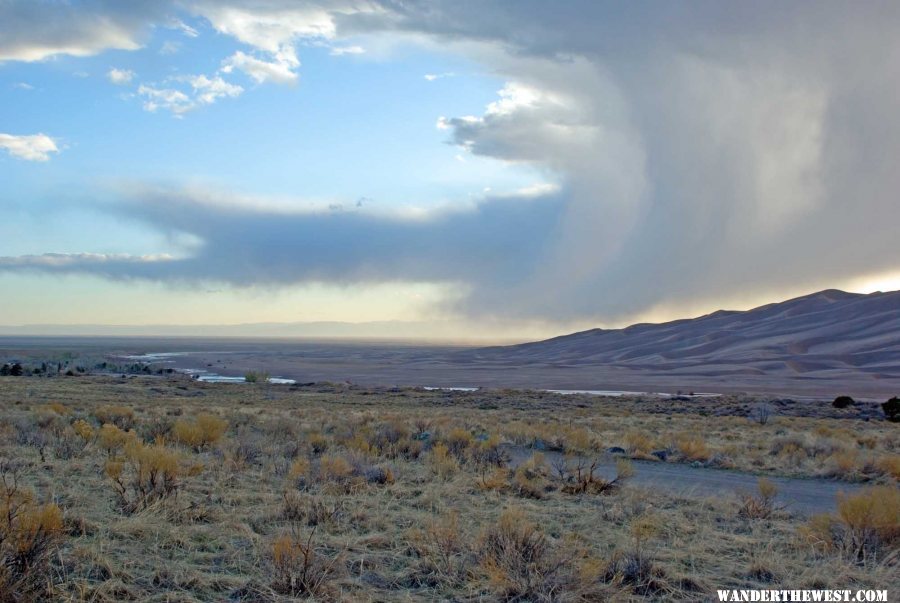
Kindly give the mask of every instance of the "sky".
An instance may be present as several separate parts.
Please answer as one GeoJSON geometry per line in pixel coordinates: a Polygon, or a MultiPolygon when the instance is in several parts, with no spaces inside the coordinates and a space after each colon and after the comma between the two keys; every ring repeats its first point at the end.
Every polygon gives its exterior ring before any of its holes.
{"type": "Polygon", "coordinates": [[[264,322],[401,321],[421,324],[422,337],[529,339],[578,329],[693,316],[720,308],[743,309],[831,287],[865,292],[900,289],[900,256],[897,252],[900,131],[895,102],[900,96],[900,6],[890,2],[745,3],[494,0],[419,1],[179,0],[0,0],[0,324],[210,325],[264,322]]]}

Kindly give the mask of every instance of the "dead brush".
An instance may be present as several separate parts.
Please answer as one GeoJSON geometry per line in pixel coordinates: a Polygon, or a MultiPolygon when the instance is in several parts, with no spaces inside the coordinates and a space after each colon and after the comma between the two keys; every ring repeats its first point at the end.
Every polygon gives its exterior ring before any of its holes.
{"type": "Polygon", "coordinates": [[[396,478],[392,468],[384,466],[371,464],[364,458],[349,458],[345,455],[329,454],[313,460],[303,457],[295,458],[288,475],[289,479],[297,489],[306,491],[315,489],[334,494],[347,494],[363,489],[367,484],[385,485],[394,483],[396,478]]]}
{"type": "Polygon", "coordinates": [[[775,503],[777,492],[777,487],[769,480],[765,478],[759,478],[757,485],[757,494],[745,493],[739,495],[740,501],[740,505],[738,513],[739,516],[747,519],[770,519],[777,510],[775,503]]]}
{"type": "Polygon", "coordinates": [[[336,525],[346,513],[346,500],[341,498],[329,498],[297,492],[292,490],[283,492],[283,501],[282,514],[288,521],[304,523],[308,526],[313,527],[324,524],[329,525],[336,525]]]}
{"type": "Polygon", "coordinates": [[[512,508],[504,511],[496,524],[485,529],[477,545],[477,555],[480,569],[485,575],[495,595],[499,600],[512,601],[558,601],[577,598],[585,590],[579,560],[581,551],[574,547],[564,549],[553,544],[537,525],[529,520],[521,509],[512,508]]]}
{"type": "Polygon", "coordinates": [[[501,447],[501,441],[498,435],[494,435],[484,440],[480,441],[469,449],[469,459],[477,468],[482,469],[490,467],[502,467],[509,462],[509,456],[501,447]]]}
{"type": "Polygon", "coordinates": [[[475,442],[474,436],[468,431],[462,428],[457,427],[449,431],[447,434],[440,438],[440,440],[451,454],[460,461],[464,461],[466,457],[466,452],[475,442]]]}
{"type": "Polygon", "coordinates": [[[415,578],[416,583],[429,586],[442,585],[457,585],[463,583],[468,573],[472,555],[460,526],[458,512],[450,511],[444,516],[432,519],[424,528],[411,530],[407,537],[410,547],[420,559],[415,578]]]}
{"type": "Polygon", "coordinates": [[[663,594],[673,590],[666,579],[666,574],[656,563],[646,547],[646,542],[657,535],[660,529],[657,518],[645,515],[632,520],[630,529],[633,542],[630,548],[615,551],[607,564],[603,578],[608,583],[627,586],[637,595],[656,598],[663,594]]]}
{"type": "Polygon", "coordinates": [[[617,459],[616,464],[616,475],[612,480],[596,475],[602,464],[598,458],[589,459],[580,456],[573,458],[566,458],[561,462],[555,462],[554,469],[556,475],[560,477],[562,484],[561,490],[568,494],[612,494],[620,488],[624,481],[633,476],[634,472],[630,461],[626,459],[617,459]]]}
{"type": "Polygon", "coordinates": [[[51,439],[51,448],[54,454],[57,459],[68,460],[81,455],[89,441],[80,437],[73,427],[69,426],[54,435],[51,439]]]}
{"type": "Polygon", "coordinates": [[[134,415],[134,411],[130,408],[124,406],[106,405],[96,409],[93,414],[100,424],[112,424],[121,429],[127,431],[133,428],[135,422],[134,415]]]}
{"type": "Polygon", "coordinates": [[[547,478],[548,470],[543,453],[534,453],[530,459],[517,467],[514,472],[511,487],[517,496],[538,499],[542,498],[547,488],[547,478]]]}
{"type": "Polygon", "coordinates": [[[304,541],[297,533],[286,534],[279,537],[273,542],[271,560],[273,571],[272,587],[276,592],[294,597],[320,597],[329,599],[333,590],[330,583],[343,573],[343,557],[340,552],[334,555],[326,554],[324,550],[318,549],[314,543],[315,528],[304,541]]]}
{"type": "Polygon", "coordinates": [[[41,505],[36,502],[33,493],[21,485],[19,467],[12,462],[3,459],[0,463],[0,601],[29,601],[43,599],[55,579],[50,570],[50,558],[63,536],[63,515],[58,506],[51,503],[41,505]]]}
{"type": "Polygon", "coordinates": [[[900,550],[900,491],[894,486],[875,486],[852,495],[838,494],[838,511],[836,515],[826,514],[815,516],[797,531],[801,540],[810,546],[822,552],[836,552],[847,558],[864,565],[892,555],[897,555],[900,550]]]}

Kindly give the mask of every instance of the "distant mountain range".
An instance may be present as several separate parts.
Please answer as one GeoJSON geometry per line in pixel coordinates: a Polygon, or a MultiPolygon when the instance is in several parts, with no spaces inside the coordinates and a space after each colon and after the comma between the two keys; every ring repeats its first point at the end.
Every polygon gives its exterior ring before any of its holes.
{"type": "Polygon", "coordinates": [[[572,369],[602,368],[603,374],[613,374],[619,369],[624,374],[654,375],[689,383],[727,382],[729,378],[745,379],[829,381],[839,387],[840,381],[877,383],[880,379],[900,385],[900,292],[857,294],[836,290],[824,291],[744,311],[718,311],[701,317],[658,324],[637,324],[621,329],[595,329],[532,343],[462,351],[455,355],[460,362],[508,366],[550,365],[572,369]]]}
{"type": "Polygon", "coordinates": [[[170,366],[213,367],[224,374],[242,375],[247,369],[267,370],[273,374],[305,381],[328,380],[373,385],[421,385],[451,387],[504,387],[585,390],[621,390],[651,392],[753,392],[828,400],[841,393],[875,400],[900,394],[900,292],[858,294],[829,290],[744,311],[719,311],[700,317],[657,324],[637,324],[621,329],[594,329],[531,343],[491,347],[403,344],[396,340],[421,338],[423,322],[253,324],[218,327],[153,327],[149,338],[146,327],[37,327],[0,328],[1,344],[12,350],[38,346],[68,349],[79,346],[122,353],[190,351],[190,356],[178,356],[170,366]],[[65,336],[91,334],[97,339],[74,342],[65,336]],[[35,341],[26,335],[56,336],[61,341],[35,341]],[[379,344],[352,341],[367,337],[382,339],[379,344]],[[113,343],[103,337],[119,336],[113,343]]]}

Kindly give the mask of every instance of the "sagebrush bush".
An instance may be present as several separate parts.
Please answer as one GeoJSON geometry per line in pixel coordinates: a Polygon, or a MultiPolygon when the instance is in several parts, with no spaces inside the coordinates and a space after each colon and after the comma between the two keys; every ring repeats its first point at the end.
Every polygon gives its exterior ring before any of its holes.
{"type": "Polygon", "coordinates": [[[711,453],[708,447],[702,438],[695,436],[683,435],[676,440],[676,448],[685,460],[705,462],[710,458],[711,453]]]}
{"type": "Polygon", "coordinates": [[[456,473],[459,469],[459,464],[457,460],[451,453],[449,448],[443,442],[439,442],[433,446],[429,457],[431,470],[437,476],[442,479],[447,479],[456,473]]]}
{"type": "Polygon", "coordinates": [[[823,551],[837,551],[858,562],[876,561],[881,557],[900,549],[900,491],[894,486],[875,486],[851,495],[838,494],[838,511],[836,515],[827,514],[815,516],[799,530],[801,539],[813,547],[823,551]]]}
{"type": "Polygon", "coordinates": [[[294,522],[303,522],[308,526],[313,527],[323,524],[333,525],[345,514],[345,502],[343,498],[330,498],[298,492],[293,490],[288,490],[283,495],[283,504],[282,513],[285,519],[294,522]]]}
{"type": "Polygon", "coordinates": [[[282,535],[272,543],[272,563],[274,571],[273,589],[277,592],[295,597],[304,596],[308,597],[327,596],[332,590],[329,583],[341,572],[341,554],[328,556],[317,550],[313,543],[314,529],[305,541],[294,535],[282,535]]]}
{"type": "Polygon", "coordinates": [[[449,452],[459,460],[464,460],[467,449],[473,445],[475,441],[474,436],[468,431],[462,428],[455,428],[441,438],[441,442],[445,445],[449,452]]]}
{"type": "Polygon", "coordinates": [[[633,430],[626,433],[624,439],[626,451],[632,455],[645,456],[649,454],[653,448],[653,440],[646,434],[641,431],[633,430]]]}
{"type": "Polygon", "coordinates": [[[180,443],[189,446],[198,451],[221,440],[228,427],[227,421],[209,413],[200,413],[192,420],[177,420],[172,427],[172,433],[175,440],[180,443]]]}
{"type": "Polygon", "coordinates": [[[411,530],[408,536],[410,546],[419,557],[417,582],[424,584],[432,584],[455,585],[463,582],[468,572],[471,554],[460,525],[458,513],[451,511],[441,517],[434,518],[423,528],[411,530]]]}
{"type": "Polygon", "coordinates": [[[891,455],[889,456],[884,456],[877,460],[875,464],[876,467],[879,472],[896,480],[900,480],[900,455],[891,455]]]}
{"type": "Polygon", "coordinates": [[[775,500],[777,496],[777,487],[769,480],[765,478],[759,478],[757,484],[757,494],[747,493],[740,494],[740,506],[738,512],[739,516],[750,519],[767,519],[771,517],[775,511],[775,500]]]}
{"type": "Polygon", "coordinates": [[[134,425],[134,411],[130,408],[122,406],[108,405],[97,408],[93,413],[100,424],[112,424],[123,430],[130,430],[134,425]]]}
{"type": "Polygon", "coordinates": [[[63,516],[58,506],[51,503],[39,504],[31,491],[21,486],[18,467],[8,461],[0,461],[0,601],[28,601],[41,597],[47,590],[53,579],[49,566],[50,558],[63,536],[63,516]]]}
{"type": "Polygon", "coordinates": [[[66,416],[70,415],[72,411],[66,406],[58,402],[50,402],[44,406],[49,410],[61,416],[66,416]]]}
{"type": "Polygon", "coordinates": [[[481,570],[485,573],[491,587],[498,599],[508,601],[558,601],[576,597],[587,589],[582,580],[582,564],[583,550],[574,546],[563,547],[554,544],[535,523],[530,520],[521,509],[512,508],[504,511],[495,525],[490,526],[483,531],[477,546],[477,556],[481,570]]]}
{"type": "Polygon", "coordinates": [[[128,443],[137,439],[137,434],[133,431],[125,431],[114,424],[110,423],[106,423],[101,426],[97,433],[97,441],[99,446],[111,454],[122,448],[128,443]]]}
{"type": "Polygon", "coordinates": [[[124,446],[121,454],[107,460],[104,470],[107,477],[111,480],[123,511],[130,513],[139,511],[153,503],[176,495],[182,477],[196,475],[202,471],[202,465],[186,463],[176,451],[160,444],[146,445],[134,438],[124,446]]]}
{"type": "Polygon", "coordinates": [[[86,421],[82,419],[77,419],[72,423],[72,427],[76,434],[80,437],[87,443],[92,442],[96,434],[96,433],[93,427],[86,421]]]}

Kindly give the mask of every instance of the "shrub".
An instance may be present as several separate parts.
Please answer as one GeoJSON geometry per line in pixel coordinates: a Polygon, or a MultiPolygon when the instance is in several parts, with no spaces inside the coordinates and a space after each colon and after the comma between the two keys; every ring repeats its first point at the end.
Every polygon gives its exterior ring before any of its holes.
{"type": "Polygon", "coordinates": [[[632,455],[645,456],[653,449],[653,442],[651,438],[641,431],[633,430],[626,433],[624,439],[627,452],[632,455]]]}
{"type": "Polygon", "coordinates": [[[419,579],[419,583],[432,584],[437,583],[453,585],[463,582],[466,577],[469,559],[466,543],[460,526],[458,513],[452,511],[442,517],[433,519],[424,529],[411,531],[409,538],[411,547],[420,558],[420,571],[426,575],[419,579]]]}
{"type": "Polygon", "coordinates": [[[329,582],[338,574],[340,567],[340,554],[329,557],[316,550],[313,544],[314,529],[305,542],[293,535],[282,535],[275,540],[272,546],[272,560],[274,571],[273,589],[277,592],[295,597],[305,596],[326,597],[330,593],[329,582]]]}
{"type": "Polygon", "coordinates": [[[467,430],[460,428],[453,428],[446,436],[441,439],[443,443],[452,455],[453,454],[458,460],[463,460],[467,449],[474,444],[475,440],[472,434],[467,430]]]}
{"type": "Polygon", "coordinates": [[[459,465],[457,461],[451,454],[448,447],[439,441],[432,449],[430,456],[430,466],[433,473],[442,479],[446,479],[456,473],[459,469],[459,465]]]}
{"type": "Polygon", "coordinates": [[[130,430],[134,425],[134,412],[130,407],[107,405],[99,408],[93,413],[101,425],[109,423],[123,430],[130,430]]]}
{"type": "Polygon", "coordinates": [[[843,395],[835,398],[831,405],[835,408],[842,409],[855,405],[854,399],[849,396],[843,395]]]}
{"type": "Polygon", "coordinates": [[[174,423],[172,419],[166,416],[154,416],[141,422],[137,429],[141,437],[145,441],[153,441],[164,442],[170,439],[171,433],[174,423]]]}
{"type": "Polygon", "coordinates": [[[711,454],[706,444],[701,438],[692,436],[682,436],[677,440],[676,445],[677,449],[684,459],[691,461],[707,461],[711,454]]]}
{"type": "Polygon", "coordinates": [[[61,416],[67,416],[71,414],[71,410],[64,405],[58,402],[52,402],[45,405],[48,410],[56,413],[61,416]]]}
{"type": "Polygon", "coordinates": [[[885,456],[876,461],[875,467],[883,474],[891,477],[895,479],[900,479],[900,456],[896,455],[889,456],[885,456]]]}
{"type": "Polygon", "coordinates": [[[876,559],[882,551],[896,551],[900,542],[900,491],[894,486],[875,486],[851,495],[838,494],[838,515],[820,515],[814,517],[798,531],[801,537],[809,545],[824,551],[838,551],[857,562],[865,562],[876,559]]]}
{"type": "Polygon", "coordinates": [[[266,383],[269,381],[270,375],[268,372],[262,371],[248,371],[244,376],[245,380],[249,383],[266,383]]]}
{"type": "Polygon", "coordinates": [[[542,498],[546,487],[546,479],[547,469],[543,454],[538,452],[533,454],[529,460],[519,465],[516,469],[513,476],[513,486],[517,495],[537,499],[542,498]]]}
{"type": "Polygon", "coordinates": [[[52,440],[52,448],[55,458],[67,460],[81,454],[87,445],[88,441],[78,435],[73,427],[69,426],[55,434],[52,440]]]}
{"type": "Polygon", "coordinates": [[[137,434],[133,431],[124,431],[112,423],[108,423],[101,426],[97,433],[97,438],[98,444],[110,454],[110,455],[117,450],[124,447],[127,443],[137,439],[137,434]]]}
{"type": "Polygon", "coordinates": [[[53,550],[62,538],[63,532],[62,512],[56,504],[36,504],[33,493],[20,487],[18,468],[8,461],[0,461],[0,601],[27,601],[40,598],[53,579],[48,565],[53,550]]]}
{"type": "Polygon", "coordinates": [[[283,515],[285,519],[295,522],[303,521],[309,526],[313,527],[322,524],[335,524],[344,513],[344,499],[326,499],[322,497],[289,490],[283,494],[283,515]]]}
{"type": "Polygon", "coordinates": [[[769,480],[765,478],[759,478],[757,485],[758,491],[756,495],[745,493],[740,496],[741,502],[738,514],[742,517],[750,519],[767,519],[771,517],[775,510],[775,500],[777,496],[777,487],[769,480]]]}
{"type": "Polygon", "coordinates": [[[289,479],[294,480],[296,483],[297,487],[302,489],[310,485],[311,472],[311,464],[308,458],[303,457],[299,457],[292,462],[288,475],[289,479]]]}
{"type": "Polygon", "coordinates": [[[507,456],[500,447],[500,438],[495,435],[485,440],[479,442],[470,448],[469,455],[471,462],[483,473],[488,467],[502,467],[508,460],[507,456]]]}
{"type": "Polygon", "coordinates": [[[853,449],[837,451],[828,458],[828,474],[835,477],[841,477],[845,478],[853,474],[858,466],[858,455],[857,451],[853,449]]]}
{"type": "Polygon", "coordinates": [[[578,452],[585,453],[590,451],[593,445],[593,441],[590,432],[586,429],[581,427],[567,430],[565,437],[564,449],[568,452],[578,452]]]}
{"type": "Polygon", "coordinates": [[[312,452],[315,454],[322,454],[328,449],[329,443],[328,438],[319,432],[314,432],[308,435],[308,443],[312,452]]]}
{"type": "Polygon", "coordinates": [[[599,459],[590,460],[584,457],[578,457],[573,460],[568,460],[563,464],[555,464],[554,469],[564,483],[561,491],[571,494],[610,494],[616,491],[624,481],[633,475],[633,469],[631,463],[626,459],[618,459],[616,463],[617,473],[614,479],[608,480],[597,475],[600,464],[599,459]]]}
{"type": "Polygon", "coordinates": [[[247,427],[242,427],[235,436],[234,441],[230,448],[230,457],[231,461],[235,467],[242,467],[251,465],[257,462],[262,454],[262,439],[259,433],[247,427]]]}
{"type": "Polygon", "coordinates": [[[900,422],[900,398],[894,397],[882,404],[882,408],[885,415],[886,419],[892,422],[900,422]]]}
{"type": "Polygon", "coordinates": [[[771,417],[773,410],[771,406],[767,404],[758,404],[753,409],[750,417],[760,425],[766,425],[771,417]]]}
{"type": "Polygon", "coordinates": [[[867,555],[875,554],[883,546],[896,546],[900,541],[900,490],[892,486],[882,486],[870,488],[854,495],[838,495],[838,517],[846,529],[845,540],[851,553],[861,560],[865,559],[867,555]]]}
{"type": "Polygon", "coordinates": [[[172,429],[173,435],[176,441],[193,448],[198,452],[209,445],[217,442],[221,439],[228,427],[228,423],[215,415],[207,413],[199,413],[192,421],[184,420],[176,421],[172,429]]]}
{"type": "Polygon", "coordinates": [[[85,442],[89,442],[93,440],[96,434],[94,428],[86,421],[82,419],[76,419],[72,424],[73,429],[78,436],[82,438],[85,442]]]}
{"type": "Polygon", "coordinates": [[[596,564],[576,542],[556,543],[550,540],[536,524],[530,521],[521,510],[513,508],[504,511],[496,524],[485,529],[477,543],[476,554],[480,568],[486,575],[497,600],[517,601],[605,600],[597,593],[596,564]]]}
{"type": "Polygon", "coordinates": [[[181,477],[197,475],[203,469],[202,465],[182,466],[182,461],[177,452],[159,444],[148,446],[134,438],[123,447],[123,455],[119,458],[110,458],[105,464],[105,474],[111,479],[122,508],[127,514],[143,510],[150,504],[177,495],[181,477]]]}

